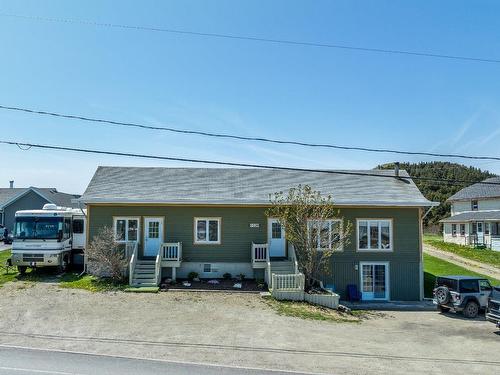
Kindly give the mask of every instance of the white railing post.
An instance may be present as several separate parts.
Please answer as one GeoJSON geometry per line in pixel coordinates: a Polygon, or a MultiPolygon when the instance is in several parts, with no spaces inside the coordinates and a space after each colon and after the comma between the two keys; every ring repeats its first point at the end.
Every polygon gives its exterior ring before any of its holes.
{"type": "MultiPolygon", "coordinates": [[[[132,256],[131,254],[129,265],[129,285],[132,285],[133,281],[133,277],[135,266],[137,260],[137,256],[138,244],[136,241],[133,245],[132,256]]],[[[128,249],[130,243],[126,243],[126,254],[129,250],[128,249]]]]}

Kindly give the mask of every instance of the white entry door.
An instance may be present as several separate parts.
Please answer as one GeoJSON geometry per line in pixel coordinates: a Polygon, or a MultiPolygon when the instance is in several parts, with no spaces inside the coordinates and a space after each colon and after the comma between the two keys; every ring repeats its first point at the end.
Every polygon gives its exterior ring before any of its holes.
{"type": "Polygon", "coordinates": [[[144,256],[156,256],[159,250],[160,246],[163,241],[163,218],[145,218],[144,224],[145,228],[144,233],[144,256]]]}
{"type": "Polygon", "coordinates": [[[286,255],[285,246],[286,242],[285,237],[285,231],[284,229],[277,219],[268,219],[268,234],[269,256],[272,257],[285,257],[286,255]]]}
{"type": "Polygon", "coordinates": [[[484,223],[482,222],[477,222],[477,244],[479,245],[483,245],[484,243],[484,223]]]}
{"type": "Polygon", "coordinates": [[[361,278],[361,286],[362,300],[389,300],[389,267],[388,263],[375,263],[361,262],[360,265],[361,270],[360,274],[361,278]]]}

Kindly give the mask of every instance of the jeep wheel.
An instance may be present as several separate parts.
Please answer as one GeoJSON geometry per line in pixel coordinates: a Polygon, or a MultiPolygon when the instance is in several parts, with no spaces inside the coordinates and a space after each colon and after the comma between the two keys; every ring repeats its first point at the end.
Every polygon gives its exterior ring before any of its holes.
{"type": "Polygon", "coordinates": [[[450,311],[450,308],[442,305],[438,305],[438,309],[441,313],[445,313],[450,311]]]}
{"type": "Polygon", "coordinates": [[[476,318],[478,315],[479,310],[479,306],[476,302],[470,301],[465,305],[463,312],[463,315],[467,318],[476,318]]]}
{"type": "Polygon", "coordinates": [[[442,305],[447,304],[450,300],[450,294],[449,289],[445,286],[439,286],[435,291],[435,296],[437,301],[439,305],[442,305]]]}
{"type": "Polygon", "coordinates": [[[18,271],[21,275],[25,275],[26,273],[27,267],[25,266],[17,266],[18,271]]]}

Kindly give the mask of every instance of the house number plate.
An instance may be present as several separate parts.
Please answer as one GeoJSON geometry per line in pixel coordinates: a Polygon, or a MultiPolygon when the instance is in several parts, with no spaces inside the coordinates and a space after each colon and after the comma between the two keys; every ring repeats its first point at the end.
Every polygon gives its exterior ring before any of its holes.
{"type": "Polygon", "coordinates": [[[260,224],[258,223],[251,223],[249,224],[250,228],[259,228],[260,226],[260,224]]]}

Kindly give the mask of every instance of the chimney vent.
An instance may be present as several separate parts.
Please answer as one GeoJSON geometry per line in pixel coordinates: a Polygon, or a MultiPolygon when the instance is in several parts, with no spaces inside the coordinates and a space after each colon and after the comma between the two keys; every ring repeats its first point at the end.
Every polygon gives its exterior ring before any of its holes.
{"type": "Polygon", "coordinates": [[[9,182],[9,186],[12,190],[14,187],[14,181],[12,180],[10,181],[9,182]]]}
{"type": "Polygon", "coordinates": [[[398,177],[399,177],[400,173],[400,164],[399,162],[395,162],[394,164],[395,168],[394,173],[395,171],[395,176],[398,177]]]}

